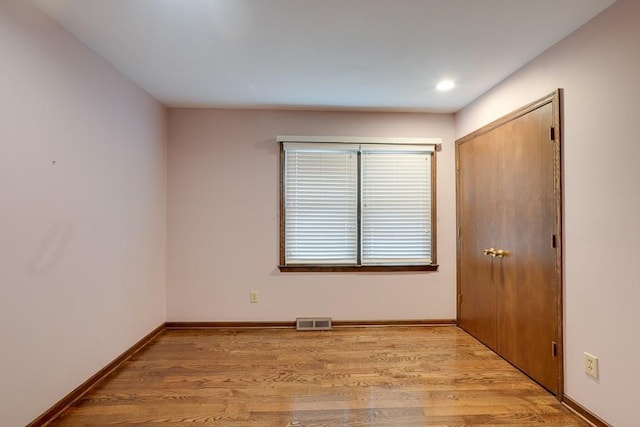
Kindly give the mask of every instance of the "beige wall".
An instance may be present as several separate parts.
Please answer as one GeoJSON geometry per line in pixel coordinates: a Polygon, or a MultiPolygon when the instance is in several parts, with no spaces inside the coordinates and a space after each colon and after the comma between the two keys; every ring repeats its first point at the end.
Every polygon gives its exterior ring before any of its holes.
{"type": "Polygon", "coordinates": [[[640,3],[636,0],[620,0],[607,10],[462,111],[456,116],[457,138],[514,109],[560,87],[565,89],[564,199],[565,203],[565,326],[566,394],[616,426],[634,426],[638,424],[637,386],[640,382],[640,371],[635,368],[640,350],[640,281],[637,270],[640,253],[640,201],[638,160],[640,156],[638,107],[640,98],[640,3]],[[600,358],[600,380],[594,380],[583,373],[583,354],[586,350],[600,358]]]}
{"type": "Polygon", "coordinates": [[[453,115],[229,110],[170,109],[169,116],[167,314],[170,321],[292,321],[298,316],[331,316],[335,319],[454,319],[455,315],[455,189],[453,136],[454,128],[453,115]],[[438,259],[440,271],[432,273],[280,273],[278,269],[278,201],[279,147],[275,140],[277,134],[302,135],[434,137],[443,139],[443,150],[437,154],[438,259]],[[249,298],[251,289],[259,291],[259,304],[250,304],[249,298]]]}
{"type": "Polygon", "coordinates": [[[0,148],[0,423],[4,426],[24,426],[165,320],[165,305],[166,113],[163,107],[25,0],[0,1],[0,148]]]}

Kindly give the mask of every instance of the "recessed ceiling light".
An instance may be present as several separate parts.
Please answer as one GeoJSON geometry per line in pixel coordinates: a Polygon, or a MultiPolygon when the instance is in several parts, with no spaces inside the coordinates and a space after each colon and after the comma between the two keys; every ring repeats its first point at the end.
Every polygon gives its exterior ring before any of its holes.
{"type": "Polygon", "coordinates": [[[455,87],[455,83],[451,80],[443,80],[437,84],[436,89],[439,91],[448,91],[454,88],[455,87]]]}

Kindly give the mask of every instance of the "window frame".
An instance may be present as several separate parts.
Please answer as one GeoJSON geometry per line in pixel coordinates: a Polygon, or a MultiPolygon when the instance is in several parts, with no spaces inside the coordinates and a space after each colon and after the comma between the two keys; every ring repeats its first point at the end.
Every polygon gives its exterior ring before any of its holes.
{"type": "MultiPolygon", "coordinates": [[[[425,138],[351,137],[303,136],[280,136],[276,137],[279,145],[279,263],[278,267],[281,272],[403,272],[426,271],[437,271],[439,266],[437,262],[437,243],[436,162],[436,154],[440,149],[441,140],[437,138],[425,138]],[[286,264],[286,224],[285,187],[285,151],[284,144],[293,142],[300,143],[376,144],[395,145],[432,145],[434,149],[430,157],[431,165],[430,187],[431,195],[431,263],[417,264],[347,265],[325,264],[286,264]]],[[[361,221],[360,214],[358,214],[357,222],[359,231],[358,244],[362,244],[360,235],[361,221]]],[[[361,176],[360,160],[358,160],[358,181],[360,182],[361,176]]],[[[358,191],[360,191],[360,184],[358,184],[358,191]]]]}

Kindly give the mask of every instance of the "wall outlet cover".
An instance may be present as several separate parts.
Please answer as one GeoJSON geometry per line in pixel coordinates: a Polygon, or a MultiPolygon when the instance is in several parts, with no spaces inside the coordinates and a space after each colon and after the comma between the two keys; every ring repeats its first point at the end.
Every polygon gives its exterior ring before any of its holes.
{"type": "Polygon", "coordinates": [[[589,353],[585,352],[584,355],[584,370],[586,374],[592,377],[597,379],[599,378],[598,359],[597,357],[589,353]]]}

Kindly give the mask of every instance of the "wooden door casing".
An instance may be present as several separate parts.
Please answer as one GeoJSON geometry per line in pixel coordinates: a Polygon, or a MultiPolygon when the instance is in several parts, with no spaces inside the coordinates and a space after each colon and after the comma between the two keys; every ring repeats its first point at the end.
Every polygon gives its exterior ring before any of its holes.
{"type": "Polygon", "coordinates": [[[562,393],[562,311],[561,266],[560,107],[561,92],[558,91],[515,112],[457,141],[456,150],[458,169],[458,324],[560,398],[562,393]],[[482,255],[482,250],[491,247],[507,250],[508,254],[503,258],[482,255]]]}

